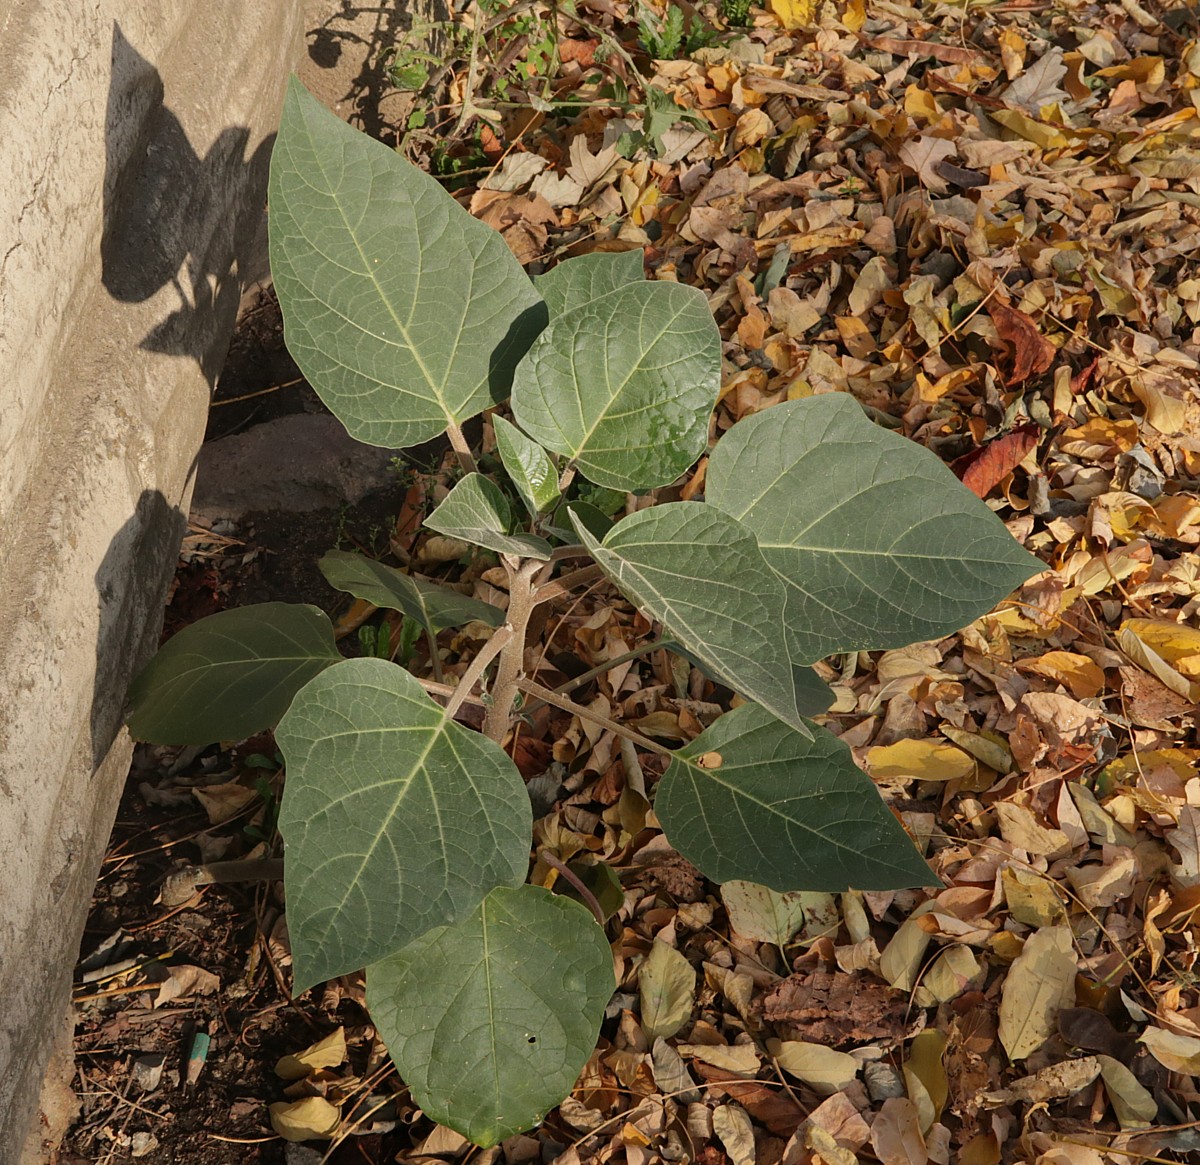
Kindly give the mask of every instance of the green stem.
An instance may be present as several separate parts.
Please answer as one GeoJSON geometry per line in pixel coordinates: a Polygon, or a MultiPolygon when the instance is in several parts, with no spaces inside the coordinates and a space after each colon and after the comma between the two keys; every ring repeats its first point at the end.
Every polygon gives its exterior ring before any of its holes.
{"type": "Polygon", "coordinates": [[[509,600],[506,627],[511,634],[500,653],[496,674],[491,691],[491,703],[485,716],[484,735],[501,745],[508,731],[524,665],[524,650],[528,623],[535,605],[532,583],[533,578],[543,565],[535,559],[522,564],[511,564],[506,557],[505,566],[509,581],[509,600]]]}
{"type": "Polygon", "coordinates": [[[453,719],[456,712],[482,676],[494,658],[501,653],[513,638],[513,632],[510,624],[497,629],[472,661],[453,692],[446,706],[445,712],[448,719],[453,719]]]}
{"type": "Polygon", "coordinates": [[[446,431],[452,447],[456,453],[460,466],[465,473],[477,473],[477,467],[473,454],[460,426],[456,423],[450,423],[446,431]]]}

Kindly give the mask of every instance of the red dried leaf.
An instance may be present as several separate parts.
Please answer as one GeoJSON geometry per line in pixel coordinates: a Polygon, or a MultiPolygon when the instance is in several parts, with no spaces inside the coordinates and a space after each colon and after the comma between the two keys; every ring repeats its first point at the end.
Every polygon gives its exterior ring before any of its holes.
{"type": "Polygon", "coordinates": [[[596,51],[599,47],[600,43],[598,39],[585,40],[564,38],[558,45],[560,60],[564,63],[575,61],[583,68],[588,68],[593,65],[596,51]]]}
{"type": "Polygon", "coordinates": [[[980,498],[984,498],[1014,470],[1037,444],[1041,431],[1037,424],[1032,422],[1017,427],[986,445],[957,459],[951,464],[951,468],[964,484],[980,498]]]}
{"type": "Polygon", "coordinates": [[[1031,377],[1047,371],[1053,362],[1057,349],[1039,333],[1036,324],[1030,316],[1006,304],[994,301],[989,306],[988,310],[1001,338],[1011,350],[1011,367],[1005,383],[1009,387],[1020,384],[1031,377]]]}

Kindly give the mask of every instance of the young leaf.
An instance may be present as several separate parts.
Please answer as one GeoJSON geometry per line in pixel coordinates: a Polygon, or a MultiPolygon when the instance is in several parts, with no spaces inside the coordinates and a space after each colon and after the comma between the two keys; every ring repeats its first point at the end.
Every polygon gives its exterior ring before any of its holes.
{"type": "Polygon", "coordinates": [[[280,131],[273,150],[269,187],[271,267],[284,317],[287,347],[317,392],[356,440],[391,448],[407,447],[435,437],[451,423],[459,424],[509,395],[513,368],[547,318],[540,297],[499,234],[466,213],[438,184],[390,148],[351,127],[309,95],[294,77],[289,85],[280,131]]]}
{"type": "Polygon", "coordinates": [[[545,274],[535,278],[535,287],[542,297],[552,318],[585,306],[612,291],[644,278],[644,256],[641,248],[628,251],[611,253],[597,252],[565,260],[545,274]]]}
{"type": "Polygon", "coordinates": [[[504,614],[500,609],[423,578],[414,577],[361,555],[339,551],[330,551],[319,561],[320,570],[330,585],[378,607],[401,612],[431,634],[446,628],[477,621],[496,628],[503,622],[504,614]]]}
{"type": "Polygon", "coordinates": [[[206,744],[221,740],[240,740],[277,723],[294,696],[311,678],[341,659],[334,642],[333,629],[326,615],[314,606],[279,603],[268,603],[223,611],[193,623],[170,639],[136,678],[127,696],[132,709],[127,723],[134,739],[163,744],[206,744]]]}
{"type": "Polygon", "coordinates": [[[278,823],[287,848],[285,880],[297,994],[325,979],[357,969],[392,952],[435,926],[467,917],[492,887],[518,885],[526,875],[532,818],[529,799],[515,765],[493,742],[448,720],[412,676],[399,667],[377,659],[346,660],[316,678],[298,693],[275,734],[289,774],[278,823]]]}
{"type": "Polygon", "coordinates": [[[415,1100],[428,1116],[485,1148],[532,1127],[569,1092],[593,1048],[606,1005],[615,987],[611,950],[587,908],[534,886],[493,889],[469,917],[433,931],[367,969],[367,996],[372,1018],[415,1100]]]}
{"type": "MultiPolygon", "coordinates": [[[[606,575],[640,607],[662,623],[667,632],[707,668],[743,695],[758,702],[805,735],[811,731],[797,709],[797,678],[801,679],[800,699],[811,707],[817,686],[829,693],[814,675],[808,687],[789,661],[780,631],[784,615],[783,587],[765,562],[753,536],[733,518],[702,503],[682,502],[656,506],[623,519],[599,545],[577,520],[576,531],[606,575]]],[[[828,707],[829,701],[816,700],[815,712],[828,707]]]]}
{"type": "Polygon", "coordinates": [[[512,523],[512,516],[508,501],[497,485],[481,474],[473,473],[460,480],[442,502],[427,519],[425,525],[438,532],[497,552],[546,560],[550,558],[550,545],[544,539],[530,535],[511,535],[507,533],[512,523]]]}
{"type": "Polygon", "coordinates": [[[552,509],[559,500],[558,476],[553,463],[543,448],[498,414],[492,418],[498,451],[505,469],[529,511],[534,516],[552,509]]]}
{"type": "Polygon", "coordinates": [[[657,790],[654,807],[670,843],[713,881],[750,880],[784,893],[797,887],[828,892],[843,892],[850,888],[880,890],[937,884],[936,879],[869,780],[855,765],[848,748],[823,729],[807,739],[755,705],[744,705],[723,716],[692,742],[676,752],[657,790]]]}
{"type": "Polygon", "coordinates": [[[551,451],[571,457],[588,480],[617,489],[638,490],[669,484],[694,462],[706,447],[709,419],[720,384],[720,336],[702,291],[670,282],[637,281],[621,287],[552,320],[519,363],[513,382],[512,407],[517,421],[528,434],[551,451]]]}
{"type": "Polygon", "coordinates": [[[786,627],[788,650],[796,663],[810,663],[836,651],[891,648],[946,635],[968,624],[1044,566],[1020,546],[990,510],[959,483],[939,459],[915,443],[872,424],[855,401],[845,394],[827,394],[783,404],[744,419],[723,435],[708,463],[706,499],[750,529],[787,591],[786,627]]]}

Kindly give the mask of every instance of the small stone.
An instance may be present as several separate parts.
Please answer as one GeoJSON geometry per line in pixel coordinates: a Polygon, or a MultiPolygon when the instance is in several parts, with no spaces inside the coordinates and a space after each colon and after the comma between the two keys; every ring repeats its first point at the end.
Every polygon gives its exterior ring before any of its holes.
{"type": "Polygon", "coordinates": [[[867,1089],[872,1101],[877,1103],[887,1099],[906,1096],[906,1087],[901,1073],[887,1063],[873,1062],[863,1066],[863,1076],[867,1089]]]}
{"type": "Polygon", "coordinates": [[[150,1092],[157,1088],[160,1084],[166,1059],[165,1053],[151,1053],[140,1057],[134,1062],[133,1069],[134,1082],[142,1092],[150,1092]]]}

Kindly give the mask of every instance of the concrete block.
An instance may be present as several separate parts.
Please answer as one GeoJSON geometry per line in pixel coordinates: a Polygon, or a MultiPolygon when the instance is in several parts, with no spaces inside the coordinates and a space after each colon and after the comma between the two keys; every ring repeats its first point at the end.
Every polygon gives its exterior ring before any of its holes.
{"type": "Polygon", "coordinates": [[[43,1075],[61,1035],[84,917],[130,757],[130,741],[119,731],[127,682],[157,645],[164,596],[183,528],[211,387],[227,346],[243,284],[262,276],[265,257],[255,244],[264,204],[266,167],[287,73],[300,58],[304,8],[299,0],[262,4],[233,0],[90,0],[0,0],[0,367],[4,372],[0,429],[0,849],[5,858],[0,908],[0,1161],[36,1160],[49,1150],[36,1110],[43,1075]]]}

